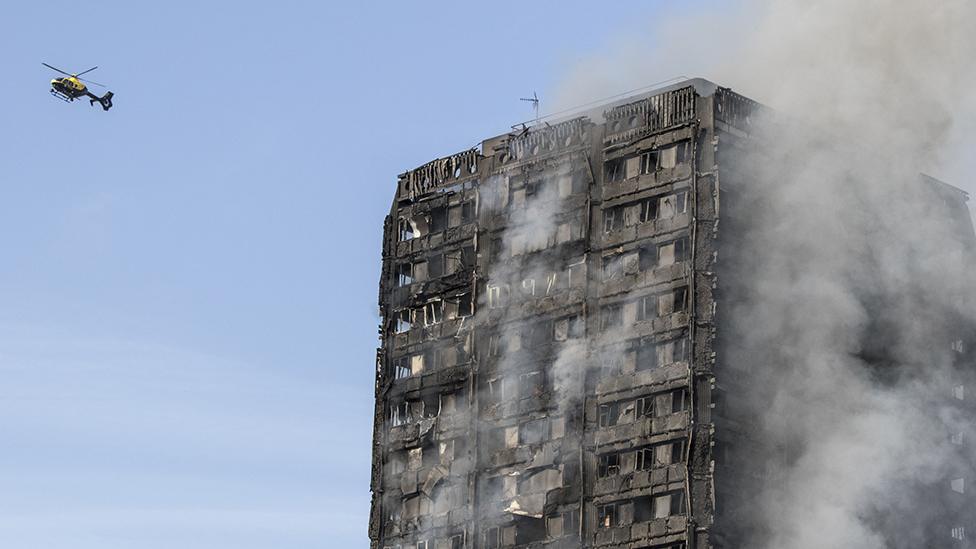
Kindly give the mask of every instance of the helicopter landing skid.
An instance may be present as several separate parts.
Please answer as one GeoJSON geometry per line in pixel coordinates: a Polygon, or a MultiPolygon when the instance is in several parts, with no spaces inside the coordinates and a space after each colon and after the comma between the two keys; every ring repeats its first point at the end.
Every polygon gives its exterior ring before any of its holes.
{"type": "Polygon", "coordinates": [[[64,94],[53,89],[49,91],[51,95],[66,102],[70,102],[74,99],[64,94]]]}

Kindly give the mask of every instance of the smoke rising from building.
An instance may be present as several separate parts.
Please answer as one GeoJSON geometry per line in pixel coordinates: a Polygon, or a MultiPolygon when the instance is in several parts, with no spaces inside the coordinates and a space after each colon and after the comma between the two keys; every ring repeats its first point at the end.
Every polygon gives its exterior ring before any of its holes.
{"type": "MultiPolygon", "coordinates": [[[[736,319],[721,336],[726,364],[740,375],[762,432],[759,441],[766,450],[782,450],[785,461],[770,465],[777,473],[754,498],[747,545],[766,547],[913,547],[937,542],[932,536],[950,536],[944,507],[926,496],[928,485],[948,492],[952,477],[972,479],[971,465],[960,463],[949,439],[970,438],[972,419],[959,417],[950,404],[953,388],[965,386],[966,376],[954,366],[949,334],[963,322],[976,322],[974,267],[960,237],[970,231],[941,211],[942,199],[919,184],[920,171],[948,177],[951,183],[972,189],[971,132],[976,112],[969,99],[976,83],[976,4],[967,2],[829,1],[824,2],[778,1],[750,2],[740,13],[708,14],[678,24],[668,21],[667,37],[686,36],[690,28],[711,29],[725,16],[735,20],[734,30],[695,33],[696,46],[686,49],[687,40],[663,40],[658,50],[639,55],[639,46],[589,61],[634,79],[634,85],[695,68],[731,84],[782,113],[754,123],[762,152],[743,151],[736,165],[750,184],[735,198],[745,216],[732,222],[741,230],[739,239],[722,249],[720,282],[729,301],[719,300],[718,315],[736,319]]],[[[588,70],[570,75],[563,102],[578,102],[571,91],[588,70]]]]}
{"type": "Polygon", "coordinates": [[[384,313],[378,375],[371,534],[374,544],[423,548],[572,546],[809,548],[946,546],[972,538],[972,517],[953,502],[972,479],[970,416],[974,335],[973,231],[962,192],[929,177],[962,174],[965,129],[974,123],[965,95],[971,89],[974,9],[959,1],[928,7],[890,2],[846,3],[830,0],[811,7],[799,2],[752,2],[746,8],[669,21],[664,46],[596,59],[568,77],[561,102],[572,105],[658,80],[662,75],[698,71],[743,88],[770,109],[702,80],[687,81],[571,118],[519,129],[402,174],[385,234],[380,304],[384,313]],[[594,74],[626,75],[600,92],[594,74]]]}

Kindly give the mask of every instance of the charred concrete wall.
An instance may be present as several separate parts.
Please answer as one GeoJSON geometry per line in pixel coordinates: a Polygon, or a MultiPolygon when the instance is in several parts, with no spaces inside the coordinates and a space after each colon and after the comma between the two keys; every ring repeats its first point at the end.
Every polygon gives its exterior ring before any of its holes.
{"type": "MultiPolygon", "coordinates": [[[[734,246],[735,221],[726,214],[726,198],[745,212],[749,206],[725,190],[726,177],[733,188],[746,177],[731,158],[751,147],[750,124],[758,104],[702,80],[692,80],[553,124],[536,124],[485,140],[481,147],[436,160],[400,175],[395,200],[385,224],[379,303],[383,319],[377,356],[370,534],[372,548],[461,549],[596,547],[678,549],[738,546],[751,517],[745,512],[751,482],[770,481],[766,465],[782,448],[763,448],[749,423],[751,408],[734,406],[738,383],[759,383],[724,365],[720,344],[724,320],[719,311],[723,293],[721,251],[734,246]]],[[[949,192],[947,203],[957,207],[965,198],[949,192]]]]}

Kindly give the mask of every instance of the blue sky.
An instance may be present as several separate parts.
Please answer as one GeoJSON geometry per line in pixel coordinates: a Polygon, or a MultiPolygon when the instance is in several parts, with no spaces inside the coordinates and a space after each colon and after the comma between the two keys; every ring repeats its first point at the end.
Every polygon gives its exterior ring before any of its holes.
{"type": "MultiPolygon", "coordinates": [[[[380,238],[398,173],[467,147],[531,116],[531,107],[517,99],[538,90],[544,102],[578,60],[610,46],[615,32],[645,39],[650,19],[674,12],[707,8],[707,3],[619,2],[613,17],[598,3],[557,2],[459,5],[453,3],[45,2],[7,2],[0,17],[0,58],[4,72],[0,111],[0,378],[0,546],[24,549],[277,548],[368,547],[366,534],[380,238]],[[59,102],[47,94],[50,73],[41,61],[75,72],[100,65],[90,76],[116,93],[113,111],[59,102]]],[[[648,83],[675,75],[650,75],[648,83]]]]}

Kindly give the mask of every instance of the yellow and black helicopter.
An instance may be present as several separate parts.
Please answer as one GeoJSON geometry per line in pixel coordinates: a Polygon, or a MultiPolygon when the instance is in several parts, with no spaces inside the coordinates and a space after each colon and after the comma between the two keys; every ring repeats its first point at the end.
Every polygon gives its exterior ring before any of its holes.
{"type": "Polygon", "coordinates": [[[104,96],[100,97],[90,92],[84,83],[105,87],[104,85],[86,79],[80,78],[81,75],[88,73],[98,68],[97,66],[77,74],[70,74],[45,63],[41,64],[64,75],[64,77],[51,79],[51,94],[67,102],[71,102],[82,97],[88,96],[91,106],[97,101],[106,112],[112,107],[113,92],[107,91],[104,96]]]}

